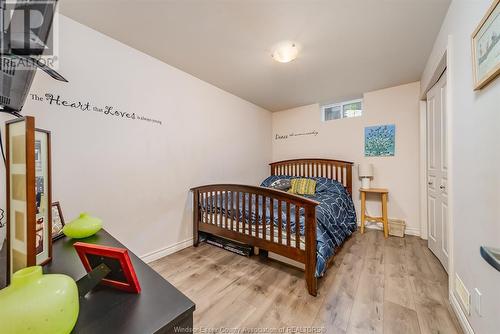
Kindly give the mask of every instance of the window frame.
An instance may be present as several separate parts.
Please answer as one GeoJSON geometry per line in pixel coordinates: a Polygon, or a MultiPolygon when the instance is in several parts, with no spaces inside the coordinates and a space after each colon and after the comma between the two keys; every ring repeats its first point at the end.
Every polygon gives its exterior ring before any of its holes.
{"type": "Polygon", "coordinates": [[[321,118],[322,122],[325,122],[338,120],[350,118],[354,118],[363,116],[364,109],[364,105],[363,98],[359,98],[357,99],[356,99],[322,105],[320,107],[321,114],[321,118]],[[361,103],[361,115],[358,116],[344,117],[344,111],[343,107],[348,104],[359,103],[357,102],[361,103]],[[343,117],[326,120],[326,110],[327,108],[331,108],[333,107],[340,107],[341,115],[343,117]]]}

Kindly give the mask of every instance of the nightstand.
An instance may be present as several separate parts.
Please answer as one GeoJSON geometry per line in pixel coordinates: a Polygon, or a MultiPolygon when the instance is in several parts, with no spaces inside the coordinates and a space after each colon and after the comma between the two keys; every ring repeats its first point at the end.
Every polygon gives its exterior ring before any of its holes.
{"type": "Polygon", "coordinates": [[[361,233],[364,233],[365,223],[366,221],[375,222],[381,222],[383,225],[384,235],[386,239],[388,236],[388,222],[387,205],[388,195],[389,191],[387,189],[375,188],[370,188],[366,189],[360,188],[361,198],[361,233]],[[382,215],[381,217],[374,217],[366,215],[366,194],[371,193],[381,195],[382,215]]]}

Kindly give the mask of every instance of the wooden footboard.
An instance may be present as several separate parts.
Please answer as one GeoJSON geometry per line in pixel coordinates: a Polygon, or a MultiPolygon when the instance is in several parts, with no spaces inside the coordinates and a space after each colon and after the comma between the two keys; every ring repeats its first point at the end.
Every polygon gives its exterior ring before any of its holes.
{"type": "Polygon", "coordinates": [[[315,276],[316,262],[316,207],[319,203],[313,200],[281,191],[268,188],[244,185],[226,184],[217,184],[192,188],[194,197],[193,202],[193,244],[197,247],[199,240],[199,232],[205,232],[248,244],[283,256],[305,264],[305,272],[307,287],[310,294],[315,296],[317,292],[317,280],[315,276]],[[298,227],[301,215],[304,217],[304,235],[300,236],[300,229],[296,228],[294,232],[291,225],[292,216],[298,227]]]}

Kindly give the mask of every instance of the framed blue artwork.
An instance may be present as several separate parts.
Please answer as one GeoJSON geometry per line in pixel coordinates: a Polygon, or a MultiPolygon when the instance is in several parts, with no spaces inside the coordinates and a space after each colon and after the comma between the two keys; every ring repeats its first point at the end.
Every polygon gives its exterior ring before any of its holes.
{"type": "Polygon", "coordinates": [[[390,125],[386,125],[366,127],[365,130],[365,157],[390,156],[395,156],[395,136],[396,128],[394,124],[390,125]]]}

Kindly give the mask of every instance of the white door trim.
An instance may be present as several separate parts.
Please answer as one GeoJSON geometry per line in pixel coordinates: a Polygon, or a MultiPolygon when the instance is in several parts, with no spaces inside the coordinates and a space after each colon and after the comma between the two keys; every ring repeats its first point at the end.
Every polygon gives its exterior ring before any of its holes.
{"type": "Polygon", "coordinates": [[[449,289],[450,301],[452,298],[455,287],[454,252],[454,215],[454,171],[453,148],[453,120],[454,116],[453,111],[454,110],[453,101],[454,87],[453,74],[455,70],[455,66],[453,60],[454,51],[453,44],[453,36],[449,34],[447,42],[446,60],[447,66],[447,112],[447,139],[448,171],[448,197],[449,233],[449,279],[449,289]]]}
{"type": "Polygon", "coordinates": [[[419,188],[420,196],[420,210],[419,214],[420,228],[420,235],[422,239],[427,240],[428,238],[427,203],[427,134],[426,130],[427,124],[427,101],[420,101],[419,119],[420,129],[420,147],[419,151],[420,157],[419,165],[420,169],[419,177],[420,181],[420,190],[419,188]]]}

